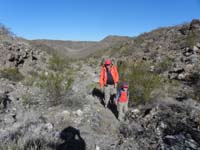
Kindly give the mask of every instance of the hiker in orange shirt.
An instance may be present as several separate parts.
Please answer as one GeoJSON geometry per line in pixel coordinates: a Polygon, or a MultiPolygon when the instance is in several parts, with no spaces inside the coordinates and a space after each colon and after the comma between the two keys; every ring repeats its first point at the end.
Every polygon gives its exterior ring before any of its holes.
{"type": "Polygon", "coordinates": [[[108,105],[108,104],[112,95],[116,94],[117,85],[119,78],[119,77],[118,73],[117,68],[116,66],[112,64],[112,61],[108,59],[109,60],[105,60],[104,64],[101,69],[100,73],[100,77],[99,81],[101,90],[104,91],[105,96],[104,101],[105,106],[107,109],[108,105]]]}
{"type": "Polygon", "coordinates": [[[121,121],[123,121],[126,113],[128,110],[129,94],[128,87],[128,83],[123,83],[123,84],[117,95],[115,99],[115,104],[117,105],[118,115],[118,119],[121,121]]]}

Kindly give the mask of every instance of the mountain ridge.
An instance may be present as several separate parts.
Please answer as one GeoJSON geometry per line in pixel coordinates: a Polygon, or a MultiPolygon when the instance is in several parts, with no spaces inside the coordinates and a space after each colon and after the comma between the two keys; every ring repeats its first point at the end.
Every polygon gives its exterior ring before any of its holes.
{"type": "Polygon", "coordinates": [[[108,36],[103,39],[99,41],[74,41],[66,40],[68,41],[60,40],[46,40],[48,39],[42,40],[32,40],[29,42],[36,46],[40,45],[44,45],[50,47],[61,54],[61,55],[65,55],[70,57],[79,58],[84,58],[91,54],[102,50],[107,49],[112,46],[119,42],[127,41],[125,40],[129,39],[129,37],[121,36],[115,36],[111,35],[113,36],[108,36]]]}

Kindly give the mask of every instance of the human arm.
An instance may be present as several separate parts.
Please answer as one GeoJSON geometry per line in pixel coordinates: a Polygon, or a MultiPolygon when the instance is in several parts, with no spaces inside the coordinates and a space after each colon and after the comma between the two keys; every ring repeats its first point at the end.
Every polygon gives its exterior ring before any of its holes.
{"type": "Polygon", "coordinates": [[[114,70],[115,74],[114,72],[115,78],[114,76],[115,80],[115,84],[114,85],[116,89],[117,87],[117,85],[119,80],[119,76],[118,71],[116,66],[114,66],[114,70]]]}

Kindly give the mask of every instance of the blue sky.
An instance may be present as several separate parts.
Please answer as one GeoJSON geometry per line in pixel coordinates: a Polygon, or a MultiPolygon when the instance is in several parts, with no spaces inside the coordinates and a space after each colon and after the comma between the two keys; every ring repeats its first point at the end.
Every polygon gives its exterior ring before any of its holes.
{"type": "Polygon", "coordinates": [[[200,0],[0,0],[0,22],[7,26],[13,32],[17,35],[29,39],[49,39],[72,40],[93,41],[97,41],[102,39],[109,35],[136,36],[142,33],[150,31],[159,27],[170,26],[176,25],[191,21],[194,18],[200,18],[200,0]]]}

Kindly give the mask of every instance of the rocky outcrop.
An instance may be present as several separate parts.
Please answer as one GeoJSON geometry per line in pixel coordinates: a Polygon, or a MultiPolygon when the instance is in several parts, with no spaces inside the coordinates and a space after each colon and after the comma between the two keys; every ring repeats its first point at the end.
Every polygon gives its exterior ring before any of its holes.
{"type": "Polygon", "coordinates": [[[199,52],[200,50],[196,45],[192,48],[188,48],[183,49],[183,52],[179,55],[177,55],[176,59],[179,60],[177,59],[181,60],[178,62],[174,62],[173,70],[170,70],[169,73],[169,78],[171,79],[175,79],[180,80],[189,81],[190,77],[193,72],[195,67],[199,64],[199,56],[200,58],[199,52]]]}
{"type": "Polygon", "coordinates": [[[196,19],[192,20],[192,21],[190,25],[190,30],[200,30],[200,20],[196,19]]]}
{"type": "Polygon", "coordinates": [[[14,41],[16,42],[4,42],[0,43],[0,51],[2,55],[0,57],[0,64],[1,68],[17,68],[23,71],[28,70],[30,70],[29,71],[33,69],[33,66],[40,66],[42,65],[42,61],[41,58],[44,57],[48,57],[46,53],[40,50],[30,46],[28,43],[24,42],[14,41]]]}
{"type": "Polygon", "coordinates": [[[200,146],[199,140],[200,136],[199,125],[199,117],[198,117],[200,113],[199,108],[199,104],[192,100],[188,100],[188,101],[184,103],[176,102],[170,103],[169,98],[160,102],[149,105],[141,105],[136,108],[131,110],[127,116],[129,123],[121,125],[121,132],[128,141],[134,140],[138,142],[137,143],[141,149],[174,149],[178,150],[185,149],[198,149],[200,146]]]}

